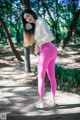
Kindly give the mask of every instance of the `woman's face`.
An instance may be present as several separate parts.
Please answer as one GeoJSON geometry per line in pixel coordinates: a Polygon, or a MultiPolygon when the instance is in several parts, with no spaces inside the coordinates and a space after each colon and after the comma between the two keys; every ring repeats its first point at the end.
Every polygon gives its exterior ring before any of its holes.
{"type": "Polygon", "coordinates": [[[30,23],[35,23],[35,20],[32,15],[28,13],[24,13],[24,16],[23,16],[26,21],[30,23]]]}

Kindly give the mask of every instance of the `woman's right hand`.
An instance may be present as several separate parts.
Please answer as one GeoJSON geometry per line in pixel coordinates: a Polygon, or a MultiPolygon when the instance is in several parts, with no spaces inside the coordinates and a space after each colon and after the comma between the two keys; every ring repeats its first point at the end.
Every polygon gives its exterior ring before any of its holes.
{"type": "Polygon", "coordinates": [[[37,56],[40,52],[40,48],[37,44],[35,47],[35,53],[37,56]]]}

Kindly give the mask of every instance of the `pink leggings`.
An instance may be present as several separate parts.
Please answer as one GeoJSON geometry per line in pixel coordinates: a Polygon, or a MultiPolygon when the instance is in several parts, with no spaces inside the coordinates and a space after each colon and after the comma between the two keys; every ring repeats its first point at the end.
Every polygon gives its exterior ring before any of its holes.
{"type": "Polygon", "coordinates": [[[44,95],[44,88],[45,84],[44,86],[44,81],[46,70],[50,81],[51,89],[52,94],[55,95],[56,89],[56,85],[55,70],[55,62],[57,55],[57,50],[55,46],[50,42],[48,43],[47,43],[41,46],[41,50],[40,55],[38,61],[38,92],[40,97],[43,97],[44,95]]]}

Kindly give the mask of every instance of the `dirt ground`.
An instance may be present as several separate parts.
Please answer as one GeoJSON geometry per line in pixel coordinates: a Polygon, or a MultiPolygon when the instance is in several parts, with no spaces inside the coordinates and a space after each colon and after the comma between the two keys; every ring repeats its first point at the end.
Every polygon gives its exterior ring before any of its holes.
{"type": "MultiPolygon", "coordinates": [[[[56,61],[58,65],[59,64],[62,66],[68,68],[66,67],[71,68],[80,68],[80,45],[78,45],[72,44],[68,46],[64,49],[66,50],[60,50],[62,49],[58,48],[58,56],[56,61]]],[[[18,62],[11,50],[10,47],[3,47],[5,48],[1,47],[0,48],[0,68],[6,67],[9,66],[15,66],[19,64],[21,62],[18,62]]],[[[23,48],[16,48],[19,52],[19,53],[24,60],[24,57],[23,48]]],[[[37,61],[34,62],[37,63],[37,61]]]]}
{"type": "MultiPolygon", "coordinates": [[[[57,94],[57,98],[56,98],[59,105],[58,106],[56,109],[50,109],[44,111],[32,109],[35,108],[32,106],[38,96],[37,95],[37,90],[34,91],[33,86],[32,89],[24,85],[24,88],[21,83],[21,82],[33,84],[35,83],[31,81],[35,81],[36,85],[37,85],[37,83],[36,79],[37,75],[32,77],[32,75],[27,76],[27,75],[24,70],[24,62],[18,62],[11,50],[10,47],[8,47],[4,48],[0,47],[0,82],[1,88],[0,88],[2,91],[0,96],[1,104],[0,108],[2,111],[3,113],[6,109],[6,112],[12,112],[11,115],[13,116],[8,116],[8,120],[14,120],[12,119],[19,120],[33,120],[31,119],[42,120],[42,119],[49,120],[55,119],[62,120],[80,120],[80,97],[76,95],[67,93],[62,92],[57,94]],[[43,116],[44,112],[47,115],[43,116]],[[56,114],[56,112],[57,112],[61,112],[60,113],[56,114]],[[22,114],[22,113],[26,114],[25,116],[23,115],[22,114]],[[31,114],[33,115],[35,116],[31,116],[31,114]],[[28,78],[29,76],[29,80],[28,78]],[[29,91],[27,90],[29,89],[29,91]],[[31,93],[31,97],[30,95],[31,93]],[[62,96],[63,94],[63,98],[62,96]],[[65,96],[66,94],[66,98],[65,96]],[[33,99],[34,98],[36,99],[33,99]],[[51,115],[48,115],[49,114],[51,115]]],[[[62,50],[58,48],[58,56],[56,62],[58,64],[59,64],[64,67],[72,68],[80,68],[80,46],[78,45],[68,45],[65,50],[62,50]]],[[[37,65],[37,57],[33,55],[30,55],[31,65],[37,65]]],[[[19,52],[22,58],[24,59],[24,57],[23,48],[16,48],[19,52]]],[[[49,95],[51,94],[49,93],[48,93],[49,95]]]]}

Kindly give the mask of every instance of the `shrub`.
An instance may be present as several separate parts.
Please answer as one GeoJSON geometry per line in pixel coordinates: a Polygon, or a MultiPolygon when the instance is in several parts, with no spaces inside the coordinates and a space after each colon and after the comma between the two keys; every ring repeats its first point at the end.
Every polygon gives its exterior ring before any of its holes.
{"type": "Polygon", "coordinates": [[[56,76],[58,89],[64,90],[68,92],[71,92],[76,93],[80,92],[80,90],[79,92],[77,88],[80,86],[80,70],[78,69],[76,69],[64,68],[59,65],[56,65],[56,76]],[[71,89],[74,88],[74,90],[71,89]]]}

